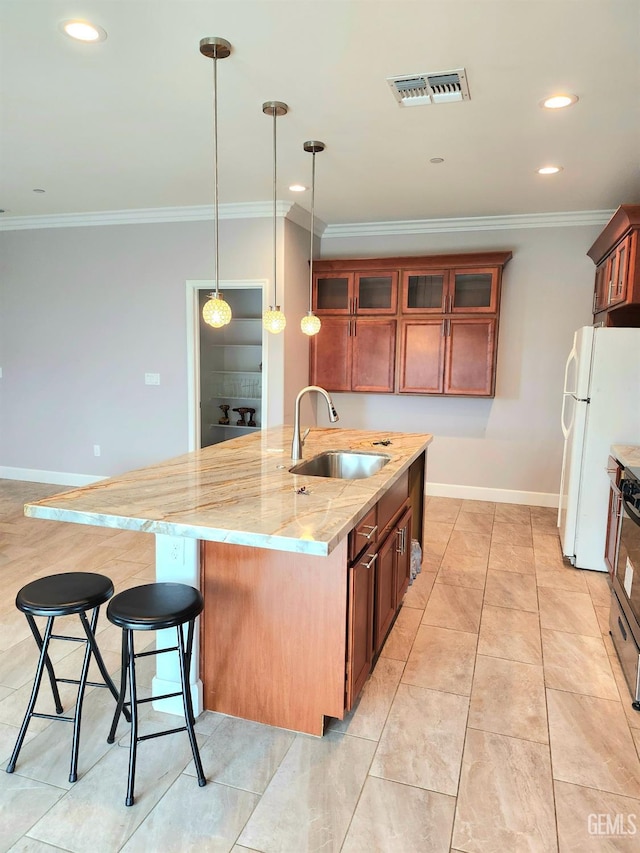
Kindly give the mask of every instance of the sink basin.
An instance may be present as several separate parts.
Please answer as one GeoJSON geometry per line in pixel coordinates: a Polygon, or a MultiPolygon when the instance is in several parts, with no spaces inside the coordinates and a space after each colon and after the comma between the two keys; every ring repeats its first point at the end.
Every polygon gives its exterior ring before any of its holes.
{"type": "Polygon", "coordinates": [[[288,470],[292,473],[303,475],[344,479],[363,479],[371,476],[389,462],[391,457],[385,454],[370,452],[336,450],[324,452],[310,459],[301,461],[288,470]]]}

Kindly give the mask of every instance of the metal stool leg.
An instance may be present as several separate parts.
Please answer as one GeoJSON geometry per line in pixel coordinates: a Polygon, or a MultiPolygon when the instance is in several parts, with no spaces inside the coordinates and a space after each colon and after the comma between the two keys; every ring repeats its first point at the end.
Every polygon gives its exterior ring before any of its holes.
{"type": "MultiPolygon", "coordinates": [[[[56,712],[57,714],[61,714],[63,710],[53,666],[48,655],[48,650],[45,656],[45,663],[48,673],[52,691],[56,712]]],[[[32,615],[26,613],[25,615],[39,650],[42,652],[43,644],[43,639],[40,634],[35,621],[32,615]]],[[[50,617],[52,620],[56,617],[50,617]]],[[[53,629],[53,621],[52,623],[52,631],[53,629]]]]}
{"type": "MultiPolygon", "coordinates": [[[[78,685],[78,691],[73,722],[73,727],[72,748],[69,781],[73,782],[77,781],[77,768],[82,708],[92,650],[92,646],[89,639],[90,633],[88,633],[87,638],[84,657],[78,685]]],[[[96,607],[92,616],[91,629],[94,629],[97,618],[96,607]]],[[[83,626],[86,621],[86,616],[82,612],[81,618],[84,616],[83,626]]]]}
{"type": "MultiPolygon", "coordinates": [[[[34,635],[40,647],[40,654],[31,695],[13,752],[6,769],[7,773],[13,773],[28,728],[38,695],[45,665],[48,665],[49,674],[52,679],[52,687],[55,686],[55,678],[48,656],[47,652],[55,617],[48,617],[43,639],[38,642],[40,635],[32,619],[34,635]]],[[[59,696],[55,687],[55,694],[59,705],[59,696]]]]}
{"type": "MultiPolygon", "coordinates": [[[[118,703],[120,696],[112,680],[107,671],[100,651],[95,639],[95,633],[100,608],[96,607],[92,614],[91,623],[87,620],[86,613],[82,612],[79,614],[93,655],[105,684],[118,703]]],[[[128,723],[130,720],[130,716],[127,709],[123,707],[122,711],[128,723]]]]}
{"type": "Polygon", "coordinates": [[[121,669],[120,690],[118,700],[107,741],[110,745],[114,743],[117,726],[122,712],[123,714],[126,695],[128,665],[128,652],[126,638],[126,632],[122,631],[121,654],[121,669]]]}
{"type": "Polygon", "coordinates": [[[194,632],[194,620],[190,620],[188,629],[187,644],[186,652],[181,624],[177,626],[179,657],[182,688],[182,693],[186,727],[190,742],[199,785],[202,788],[206,783],[194,729],[194,719],[189,680],[189,674],[194,632]]]}
{"type": "Polygon", "coordinates": [[[135,658],[133,632],[132,630],[125,630],[127,645],[129,672],[129,680],[131,711],[131,733],[128,782],[127,794],[125,802],[126,806],[132,806],[134,803],[134,786],[136,762],[138,738],[137,690],[136,689],[135,658]]]}

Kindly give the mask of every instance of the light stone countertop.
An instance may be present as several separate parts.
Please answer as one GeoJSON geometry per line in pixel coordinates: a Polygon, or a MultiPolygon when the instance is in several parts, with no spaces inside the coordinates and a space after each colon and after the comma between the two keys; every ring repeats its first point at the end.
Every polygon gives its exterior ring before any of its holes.
{"type": "Polygon", "coordinates": [[[304,460],[326,450],[345,449],[384,453],[392,458],[382,469],[367,479],[343,480],[289,474],[292,426],[280,426],[229,441],[25,505],[25,516],[177,536],[322,556],[329,554],[375,503],[432,441],[432,435],[322,428],[312,428],[303,448],[304,460]],[[390,438],[390,446],[374,446],[371,442],[390,438]],[[304,485],[305,493],[296,493],[304,485]]]}
{"type": "Polygon", "coordinates": [[[612,445],[611,448],[612,455],[624,466],[630,468],[635,468],[640,469],[640,446],[618,445],[612,445]]]}

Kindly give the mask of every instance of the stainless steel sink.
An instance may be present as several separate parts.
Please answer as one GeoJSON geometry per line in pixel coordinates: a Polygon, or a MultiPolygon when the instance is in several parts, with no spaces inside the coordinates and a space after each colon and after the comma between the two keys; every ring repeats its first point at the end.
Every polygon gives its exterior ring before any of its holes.
{"type": "Polygon", "coordinates": [[[308,460],[304,460],[288,470],[292,473],[303,475],[344,479],[361,479],[369,477],[378,471],[390,461],[391,456],[374,452],[368,452],[337,450],[324,452],[308,460]]]}

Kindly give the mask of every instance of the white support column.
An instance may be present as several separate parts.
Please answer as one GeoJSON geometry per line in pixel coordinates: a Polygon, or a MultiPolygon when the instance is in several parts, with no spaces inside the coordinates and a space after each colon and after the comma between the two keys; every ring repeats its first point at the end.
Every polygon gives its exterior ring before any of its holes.
{"type": "MultiPolygon", "coordinates": [[[[199,540],[164,534],[156,534],[156,582],[173,582],[189,584],[196,589],[200,589],[199,540]]],[[[178,654],[159,655],[156,659],[156,674],[152,682],[152,696],[181,691],[178,654]]],[[[199,676],[199,620],[196,620],[192,659],[189,676],[194,713],[196,717],[203,711],[203,686],[199,676]]],[[[184,712],[181,696],[152,703],[153,709],[183,716],[184,712]]],[[[175,628],[157,631],[157,648],[169,648],[177,646],[177,638],[175,628]]]]}

